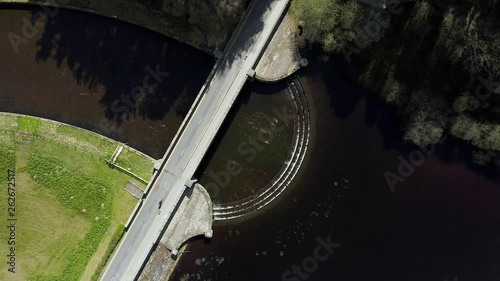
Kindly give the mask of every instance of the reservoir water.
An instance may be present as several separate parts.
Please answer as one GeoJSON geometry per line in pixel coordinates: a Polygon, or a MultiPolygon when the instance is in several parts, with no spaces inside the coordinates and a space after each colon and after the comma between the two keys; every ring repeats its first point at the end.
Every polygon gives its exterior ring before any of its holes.
{"type": "Polygon", "coordinates": [[[168,38],[126,23],[90,14],[65,10],[60,10],[55,17],[49,18],[46,25],[27,37],[23,35],[23,29],[33,21],[41,23],[43,18],[34,19],[37,9],[20,10],[20,6],[5,6],[9,8],[0,10],[0,43],[2,67],[0,71],[0,94],[5,102],[0,105],[0,110],[45,117],[96,131],[123,142],[156,158],[161,158],[211,69],[215,61],[207,55],[168,38]],[[153,91],[141,95],[133,91],[144,85],[144,79],[147,75],[160,78],[146,81],[148,85],[158,84],[153,91]],[[16,35],[25,39],[15,45],[10,42],[15,42],[16,35]]]}
{"type": "MultiPolygon", "coordinates": [[[[202,239],[191,241],[170,280],[265,280],[420,281],[469,280],[500,281],[500,188],[497,169],[478,168],[469,164],[460,145],[450,142],[440,145],[391,191],[384,175],[388,172],[397,173],[403,159],[408,159],[416,147],[402,143],[396,117],[391,109],[379,103],[372,93],[363,91],[328,63],[320,63],[312,53],[309,66],[297,74],[305,90],[311,114],[312,132],[307,157],[293,184],[271,204],[246,219],[215,224],[213,237],[209,242],[202,239]]],[[[0,110],[49,118],[97,131],[130,145],[156,158],[161,157],[202,85],[215,61],[207,55],[170,39],[122,22],[80,12],[62,10],[16,51],[8,39],[8,33],[22,34],[25,17],[30,22],[36,9],[5,5],[0,12],[0,110]],[[153,71],[160,72],[161,81],[152,93],[138,96],[136,107],[129,104],[126,98],[136,86],[142,86],[145,75],[153,71]],[[115,124],[103,129],[103,119],[115,124]]],[[[292,144],[293,125],[275,133],[270,145],[257,154],[254,161],[245,162],[246,155],[239,154],[237,146],[259,132],[268,130],[276,123],[274,110],[291,104],[287,81],[276,84],[248,83],[199,171],[202,183],[211,183],[210,172],[217,173],[229,162],[237,163],[243,170],[213,197],[215,202],[228,202],[250,196],[274,177],[292,144]]]]}

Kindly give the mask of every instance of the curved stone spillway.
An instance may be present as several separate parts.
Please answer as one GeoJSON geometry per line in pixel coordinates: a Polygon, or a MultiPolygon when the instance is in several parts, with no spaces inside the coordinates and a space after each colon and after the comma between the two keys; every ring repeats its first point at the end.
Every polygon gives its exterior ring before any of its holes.
{"type": "Polygon", "coordinates": [[[310,112],[305,93],[299,80],[296,76],[287,81],[289,86],[287,90],[293,98],[295,107],[297,114],[296,122],[294,122],[294,128],[295,132],[291,149],[288,157],[283,166],[276,176],[263,188],[258,192],[246,198],[234,202],[214,204],[213,208],[214,214],[214,220],[219,221],[234,219],[243,217],[264,207],[270,203],[275,199],[289,186],[301,167],[309,145],[311,131],[310,112]]]}

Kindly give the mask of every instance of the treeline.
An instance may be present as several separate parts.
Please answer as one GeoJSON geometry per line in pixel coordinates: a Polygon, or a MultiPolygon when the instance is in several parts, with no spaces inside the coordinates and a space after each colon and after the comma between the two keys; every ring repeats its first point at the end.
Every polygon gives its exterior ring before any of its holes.
{"type": "Polygon", "coordinates": [[[183,41],[187,39],[196,45],[200,45],[212,49],[222,49],[230,38],[235,28],[240,21],[245,12],[251,0],[133,0],[141,5],[159,13],[168,18],[172,25],[178,29],[175,36],[183,41]],[[193,38],[185,38],[184,32],[194,32],[197,36],[193,38]]]}
{"type": "Polygon", "coordinates": [[[378,93],[383,100],[396,107],[402,119],[401,126],[404,140],[419,145],[429,145],[449,136],[465,141],[473,146],[472,157],[476,163],[487,165],[499,157],[500,147],[500,0],[462,1],[443,0],[439,1],[407,1],[403,3],[388,0],[385,9],[378,9],[354,1],[332,0],[294,0],[291,11],[300,19],[303,30],[302,47],[318,46],[352,77],[368,89],[378,93]]]}

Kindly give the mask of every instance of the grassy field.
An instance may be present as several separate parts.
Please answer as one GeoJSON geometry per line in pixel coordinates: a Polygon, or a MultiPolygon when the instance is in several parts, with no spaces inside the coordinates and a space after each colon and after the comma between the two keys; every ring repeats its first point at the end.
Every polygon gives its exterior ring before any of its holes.
{"type": "Polygon", "coordinates": [[[117,159],[116,164],[122,167],[128,167],[125,169],[130,169],[133,173],[146,180],[150,180],[152,174],[152,170],[150,166],[143,165],[144,161],[147,161],[147,158],[144,156],[135,152],[134,150],[125,147],[117,159]]]}
{"type": "MultiPolygon", "coordinates": [[[[0,262],[0,280],[68,281],[75,280],[90,280],[96,269],[102,269],[102,259],[107,257],[122,232],[123,225],[138,201],[123,189],[128,181],[138,182],[120,171],[109,167],[105,160],[111,156],[118,143],[72,127],[29,117],[0,114],[0,146],[0,170],[5,176],[0,177],[0,184],[5,187],[0,190],[0,203],[4,206],[0,211],[0,220],[7,222],[7,170],[16,169],[16,273],[8,272],[7,256],[9,251],[7,243],[9,234],[8,228],[0,228],[0,257],[5,260],[0,262]]],[[[133,156],[128,150],[126,160],[119,164],[134,173],[141,174],[148,170],[152,171],[153,164],[151,160],[142,156],[133,156]]]]}

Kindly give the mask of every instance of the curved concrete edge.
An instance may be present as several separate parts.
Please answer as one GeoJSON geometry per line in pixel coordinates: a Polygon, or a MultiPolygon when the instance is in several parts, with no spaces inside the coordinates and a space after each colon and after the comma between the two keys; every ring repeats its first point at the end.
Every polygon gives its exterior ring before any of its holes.
{"type": "Polygon", "coordinates": [[[154,163],[155,159],[148,155],[129,146],[111,138],[105,136],[90,130],[79,127],[66,123],[41,117],[23,114],[7,112],[0,112],[0,115],[8,115],[20,117],[27,117],[39,119],[45,122],[47,122],[59,125],[64,125],[84,132],[95,136],[102,139],[113,143],[117,145],[121,145],[125,148],[130,150],[152,161],[154,163]]]}
{"type": "Polygon", "coordinates": [[[211,238],[213,234],[212,226],[213,224],[213,206],[212,201],[208,193],[204,187],[197,183],[192,190],[191,194],[187,196],[187,203],[183,208],[175,228],[166,242],[165,245],[172,253],[175,256],[184,243],[195,237],[204,235],[207,238],[211,238]]]}
{"type": "MultiPolygon", "coordinates": [[[[213,210],[213,205],[212,200],[208,192],[201,184],[197,183],[194,185],[194,189],[198,191],[203,196],[206,201],[208,205],[210,216],[212,217],[213,210]]],[[[212,222],[213,222],[213,218],[212,218],[212,222]]]]}
{"type": "Polygon", "coordinates": [[[214,205],[214,218],[218,223],[228,221],[240,222],[253,217],[260,210],[277,201],[280,195],[285,192],[294,181],[296,176],[302,169],[305,160],[308,155],[312,131],[311,117],[307,94],[302,85],[299,78],[295,76],[289,80],[289,88],[297,103],[297,111],[303,114],[298,120],[303,120],[298,126],[304,130],[294,137],[295,148],[292,151],[290,157],[281,171],[275,178],[263,191],[255,196],[251,196],[232,203],[218,204],[214,205]]]}
{"type": "MultiPolygon", "coordinates": [[[[138,3],[129,3],[125,1],[117,0],[107,2],[108,8],[101,10],[97,9],[106,7],[99,2],[103,0],[91,0],[87,2],[88,6],[84,5],[77,5],[69,4],[70,0],[51,0],[39,1],[17,0],[0,0],[0,4],[24,5],[46,7],[52,7],[79,11],[93,14],[122,21],[166,36],[213,56],[214,52],[213,48],[205,47],[200,44],[196,44],[194,40],[190,40],[186,38],[182,38],[171,32],[172,28],[167,19],[167,16],[161,17],[150,11],[141,7],[138,3]],[[135,5],[132,13],[128,12],[122,7],[135,5]],[[138,16],[133,15],[142,15],[142,19],[138,16]]],[[[200,32],[193,28],[192,36],[200,32]]]]}
{"type": "Polygon", "coordinates": [[[296,38],[298,35],[298,30],[296,20],[288,13],[281,22],[276,32],[271,40],[267,49],[255,68],[255,79],[262,82],[277,82],[290,76],[302,67],[302,60],[296,38]]]}
{"type": "Polygon", "coordinates": [[[180,259],[178,257],[182,255],[187,243],[190,239],[201,235],[212,234],[213,213],[212,202],[210,196],[203,186],[196,184],[191,188],[188,189],[183,197],[178,209],[161,238],[160,242],[151,255],[139,277],[138,281],[165,280],[169,280],[170,276],[180,259]],[[199,213],[201,220],[200,224],[196,223],[192,216],[186,215],[194,209],[194,213],[199,213]],[[202,208],[200,212],[195,208],[202,208]]]}
{"type": "Polygon", "coordinates": [[[282,75],[282,76],[275,78],[264,77],[260,76],[256,73],[255,78],[257,80],[261,82],[269,83],[273,83],[281,81],[291,76],[299,70],[302,67],[298,66],[296,68],[287,73],[282,75]]]}

